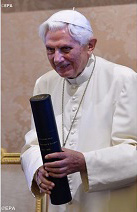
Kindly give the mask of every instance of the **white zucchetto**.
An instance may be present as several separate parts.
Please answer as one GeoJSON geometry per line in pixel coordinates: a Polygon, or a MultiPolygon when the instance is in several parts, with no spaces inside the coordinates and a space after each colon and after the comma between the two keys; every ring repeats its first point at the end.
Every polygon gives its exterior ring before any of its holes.
{"type": "Polygon", "coordinates": [[[92,32],[93,32],[93,31],[91,27],[90,22],[87,20],[85,16],[78,12],[74,10],[64,10],[57,12],[50,17],[46,22],[52,21],[55,22],[62,22],[75,25],[86,29],[92,32]]]}

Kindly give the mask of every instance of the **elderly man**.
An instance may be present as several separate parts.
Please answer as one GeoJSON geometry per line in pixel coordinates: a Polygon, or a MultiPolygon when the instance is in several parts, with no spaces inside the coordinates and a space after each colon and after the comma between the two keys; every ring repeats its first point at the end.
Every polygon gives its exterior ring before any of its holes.
{"type": "Polygon", "coordinates": [[[137,82],[137,76],[135,72],[126,67],[112,63],[94,55],[93,52],[97,41],[93,36],[93,32],[89,22],[83,15],[76,11],[68,10],[64,10],[54,14],[40,26],[39,33],[46,47],[47,55],[53,70],[40,77],[36,82],[34,90],[34,95],[45,93],[51,94],[56,119],[60,140],[63,148],[63,152],[50,154],[46,156],[47,159],[58,158],[60,160],[43,164],[41,157],[34,125],[32,120],[32,129],[26,135],[26,143],[22,151],[22,164],[29,187],[33,194],[40,197],[44,196],[45,193],[50,195],[55,185],[47,178],[50,176],[57,178],[68,177],[72,198],[71,202],[63,205],[55,206],[49,202],[49,212],[124,212],[136,212],[136,204],[134,201],[135,196],[133,184],[135,183],[137,175],[137,97],[135,93],[137,82]]]}

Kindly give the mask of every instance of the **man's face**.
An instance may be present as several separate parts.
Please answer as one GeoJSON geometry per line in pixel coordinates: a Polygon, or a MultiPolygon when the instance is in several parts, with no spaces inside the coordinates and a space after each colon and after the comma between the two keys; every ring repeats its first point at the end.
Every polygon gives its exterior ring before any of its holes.
{"type": "Polygon", "coordinates": [[[88,61],[89,56],[90,54],[88,45],[81,46],[81,45],[70,36],[67,28],[63,28],[55,31],[48,31],[47,36],[46,34],[45,44],[47,52],[47,55],[51,65],[60,76],[66,78],[74,78],[78,76],[84,69],[88,61]]]}

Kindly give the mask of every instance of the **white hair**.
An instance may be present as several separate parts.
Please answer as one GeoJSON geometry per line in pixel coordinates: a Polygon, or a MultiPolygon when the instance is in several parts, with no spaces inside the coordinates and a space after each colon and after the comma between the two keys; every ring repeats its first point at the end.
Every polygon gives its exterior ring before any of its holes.
{"type": "Polygon", "coordinates": [[[56,30],[65,28],[67,25],[68,29],[70,35],[74,40],[79,42],[81,44],[79,45],[84,45],[88,44],[88,43],[93,36],[93,32],[89,30],[84,28],[84,27],[73,25],[75,24],[66,23],[59,21],[51,21],[49,20],[44,22],[40,25],[39,30],[39,35],[42,40],[43,40],[44,44],[45,42],[46,35],[48,31],[56,31],[56,30]]]}

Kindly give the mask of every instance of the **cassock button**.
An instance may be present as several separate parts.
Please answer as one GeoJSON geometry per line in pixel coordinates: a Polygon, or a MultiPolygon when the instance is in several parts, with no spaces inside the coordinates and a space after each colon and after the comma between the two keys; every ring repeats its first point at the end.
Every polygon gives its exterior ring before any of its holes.
{"type": "Polygon", "coordinates": [[[68,144],[71,146],[73,146],[73,143],[71,142],[68,144]]]}
{"type": "Polygon", "coordinates": [[[73,129],[71,132],[72,136],[75,132],[73,129]]]}
{"type": "Polygon", "coordinates": [[[76,109],[78,108],[74,107],[72,109],[73,112],[77,110],[76,109]]]}

